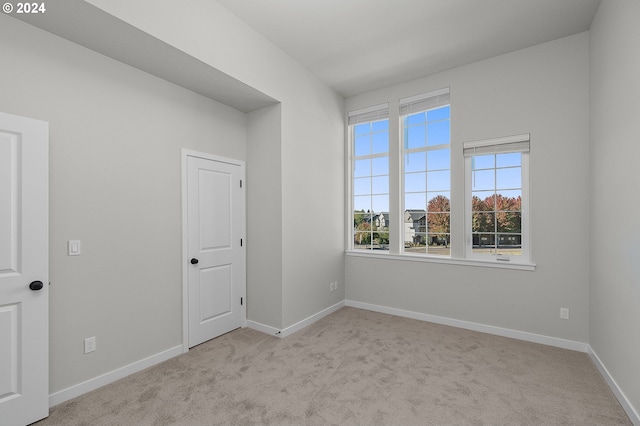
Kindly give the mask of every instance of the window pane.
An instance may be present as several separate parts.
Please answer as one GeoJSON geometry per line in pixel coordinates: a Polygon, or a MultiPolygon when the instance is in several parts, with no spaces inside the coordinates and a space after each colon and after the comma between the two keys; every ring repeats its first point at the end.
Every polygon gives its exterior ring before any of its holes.
{"type": "Polygon", "coordinates": [[[473,192],[472,201],[472,211],[490,211],[494,209],[495,202],[494,199],[495,195],[493,191],[482,191],[478,192],[473,192]]]}
{"type": "Polygon", "coordinates": [[[374,158],[370,161],[372,161],[372,175],[389,175],[389,164],[388,157],[380,157],[378,158],[374,158]]]}
{"type": "Polygon", "coordinates": [[[426,233],[416,233],[412,236],[411,241],[405,241],[405,252],[410,253],[422,253],[422,254],[426,253],[426,244],[427,238],[426,233]]]}
{"type": "Polygon", "coordinates": [[[426,211],[426,193],[416,193],[414,194],[405,194],[405,210],[417,210],[426,211]]]}
{"type": "Polygon", "coordinates": [[[369,176],[371,175],[371,161],[370,159],[366,159],[364,160],[360,160],[354,161],[354,169],[353,171],[354,177],[358,177],[369,176]]]}
{"type": "Polygon", "coordinates": [[[450,213],[427,213],[427,231],[431,233],[446,234],[450,233],[450,213]]]}
{"type": "Polygon", "coordinates": [[[388,131],[388,118],[384,120],[378,121],[371,123],[371,130],[374,132],[384,131],[388,131]]]}
{"type": "Polygon", "coordinates": [[[427,253],[431,255],[450,256],[450,246],[449,242],[450,238],[449,234],[433,233],[427,233],[427,253]]]}
{"type": "Polygon", "coordinates": [[[406,117],[405,121],[405,125],[411,125],[415,124],[424,123],[426,120],[426,116],[425,112],[421,112],[419,113],[413,114],[406,117]]]}
{"type": "Polygon", "coordinates": [[[496,154],[496,167],[502,167],[521,166],[521,161],[522,155],[520,152],[514,153],[496,154]]]}
{"type": "Polygon", "coordinates": [[[427,207],[429,212],[450,212],[450,202],[449,193],[444,192],[442,193],[428,193],[428,203],[427,207]]]}
{"type": "Polygon", "coordinates": [[[372,134],[372,154],[385,153],[389,151],[388,142],[388,133],[383,133],[372,134]]]}
{"type": "Polygon", "coordinates": [[[500,191],[496,196],[496,201],[495,205],[497,210],[504,211],[522,211],[521,194],[521,190],[516,191],[500,191]]]}
{"type": "Polygon", "coordinates": [[[422,171],[426,171],[427,157],[427,152],[417,152],[415,153],[405,154],[405,172],[422,171]]]}
{"type": "Polygon", "coordinates": [[[388,232],[374,232],[372,236],[372,249],[377,250],[389,250],[389,236],[388,232]]]}
{"type": "Polygon", "coordinates": [[[354,212],[354,228],[358,229],[359,225],[363,223],[370,223],[372,215],[361,210],[357,210],[355,211],[354,212]]]}
{"type": "Polygon", "coordinates": [[[449,254],[448,239],[450,220],[451,162],[450,148],[436,149],[431,147],[450,144],[450,110],[449,105],[431,110],[407,116],[403,120],[404,174],[404,202],[403,233],[404,251],[410,253],[418,253],[449,254]],[[436,227],[438,231],[428,230],[428,221],[431,227],[436,227]],[[437,238],[435,243],[428,240],[433,237],[437,238]]]}
{"type": "Polygon", "coordinates": [[[405,193],[414,192],[422,192],[426,191],[426,173],[405,173],[405,193]]]}
{"type": "Polygon", "coordinates": [[[474,212],[472,215],[472,233],[491,232],[495,232],[495,213],[491,212],[474,212]]]}
{"type": "Polygon", "coordinates": [[[471,175],[472,183],[472,191],[485,190],[491,190],[495,189],[495,172],[495,169],[475,171],[471,175]]]}
{"type": "MultiPolygon", "coordinates": [[[[467,169],[468,176],[467,184],[471,183],[471,217],[465,220],[471,220],[472,238],[472,253],[482,255],[508,255],[521,256],[527,251],[522,249],[523,239],[523,230],[526,218],[523,214],[523,186],[527,184],[527,177],[522,174],[523,168],[528,160],[527,156],[519,151],[515,153],[499,153],[484,155],[472,156],[470,161],[471,169],[467,169]]],[[[496,146],[496,150],[503,149],[496,146]]]]}
{"type": "Polygon", "coordinates": [[[427,175],[427,191],[445,191],[450,190],[450,174],[449,170],[444,171],[428,172],[427,175]]]}
{"type": "Polygon", "coordinates": [[[354,186],[353,190],[355,195],[365,195],[371,193],[371,177],[367,177],[363,178],[354,178],[354,186]]]}
{"type": "Polygon", "coordinates": [[[472,251],[475,254],[496,254],[495,241],[495,234],[474,234],[472,237],[473,240],[472,251]]]}
{"type": "Polygon", "coordinates": [[[353,246],[358,249],[373,249],[375,244],[379,244],[372,233],[383,229],[388,235],[389,187],[389,162],[388,119],[355,125],[353,132],[354,135],[353,148],[354,159],[352,176],[353,200],[354,215],[353,246]],[[386,212],[386,215],[376,214],[386,212]]]}
{"type": "Polygon", "coordinates": [[[429,123],[427,126],[427,136],[428,146],[433,146],[443,144],[449,144],[450,138],[450,130],[449,121],[442,121],[440,122],[429,123]]]}
{"type": "Polygon", "coordinates": [[[450,106],[445,106],[432,110],[428,111],[427,116],[427,120],[430,121],[441,120],[449,118],[450,114],[450,106]]]}
{"type": "Polygon", "coordinates": [[[516,189],[521,188],[522,184],[522,175],[520,166],[515,168],[496,169],[496,189],[516,189]]]}
{"type": "Polygon", "coordinates": [[[356,136],[354,144],[354,154],[356,157],[366,155],[371,155],[370,137],[368,134],[363,136],[356,136]]]}
{"type": "Polygon", "coordinates": [[[521,241],[522,239],[520,234],[498,234],[497,243],[497,248],[496,253],[498,254],[516,256],[522,256],[522,250],[521,241]]]}
{"type": "Polygon", "coordinates": [[[371,197],[372,196],[369,195],[365,196],[354,196],[354,210],[359,211],[370,212],[371,210],[371,197]]]}
{"type": "Polygon", "coordinates": [[[389,194],[389,180],[388,176],[381,176],[379,177],[375,177],[371,179],[372,186],[371,191],[372,194],[389,194]]]}
{"type": "Polygon", "coordinates": [[[355,134],[356,136],[361,135],[367,133],[369,133],[371,128],[371,123],[363,123],[361,124],[355,125],[355,134]]]}
{"type": "Polygon", "coordinates": [[[361,223],[354,233],[354,249],[371,249],[372,234],[370,231],[370,223],[361,223]]]}
{"type": "Polygon", "coordinates": [[[472,156],[472,170],[486,169],[490,168],[491,169],[495,168],[495,155],[491,154],[492,155],[472,156]]]}
{"type": "Polygon", "coordinates": [[[426,130],[425,125],[418,125],[409,127],[406,131],[406,136],[405,147],[409,149],[413,148],[424,147],[426,144],[426,130]]]}
{"type": "Polygon", "coordinates": [[[372,201],[372,211],[376,213],[385,212],[389,212],[389,195],[375,195],[371,197],[372,201]]]}
{"type": "Polygon", "coordinates": [[[450,169],[450,149],[442,149],[427,151],[427,164],[428,170],[437,170],[450,169]]]}
{"type": "Polygon", "coordinates": [[[497,230],[498,232],[509,233],[515,233],[519,234],[522,230],[521,223],[521,212],[496,212],[497,230]]]}

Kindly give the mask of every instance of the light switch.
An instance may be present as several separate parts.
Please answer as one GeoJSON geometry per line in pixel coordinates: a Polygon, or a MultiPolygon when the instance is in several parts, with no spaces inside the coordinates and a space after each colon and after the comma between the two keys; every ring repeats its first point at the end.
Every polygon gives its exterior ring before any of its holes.
{"type": "Polygon", "coordinates": [[[80,240],[69,240],[68,243],[68,255],[71,256],[76,256],[81,254],[81,244],[80,240]]]}

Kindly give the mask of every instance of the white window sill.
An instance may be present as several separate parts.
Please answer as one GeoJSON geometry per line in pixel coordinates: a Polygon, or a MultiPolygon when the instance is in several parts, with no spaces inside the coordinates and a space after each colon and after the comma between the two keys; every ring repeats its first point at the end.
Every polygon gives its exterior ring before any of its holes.
{"type": "Polygon", "coordinates": [[[446,257],[440,257],[424,255],[404,254],[392,254],[387,251],[377,251],[375,252],[363,250],[345,250],[346,256],[373,258],[393,260],[429,263],[435,263],[466,266],[483,267],[503,269],[509,269],[533,271],[535,270],[536,265],[532,263],[516,263],[511,261],[507,262],[495,260],[495,261],[472,260],[446,257]]]}

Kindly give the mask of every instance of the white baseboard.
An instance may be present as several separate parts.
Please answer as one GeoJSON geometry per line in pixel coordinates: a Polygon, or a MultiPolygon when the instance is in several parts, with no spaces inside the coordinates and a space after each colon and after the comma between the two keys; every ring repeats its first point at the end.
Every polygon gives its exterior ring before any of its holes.
{"type": "Polygon", "coordinates": [[[344,305],[363,309],[403,317],[471,330],[511,338],[573,350],[587,353],[589,344],[580,342],[552,337],[526,332],[509,329],[471,322],[410,311],[354,301],[346,300],[344,305]]]}
{"type": "Polygon", "coordinates": [[[59,391],[53,393],[49,395],[49,406],[52,407],[113,382],[129,375],[143,370],[179,355],[183,353],[183,345],[179,345],[154,355],[148,357],[112,371],[59,391]]]}
{"type": "Polygon", "coordinates": [[[302,329],[328,315],[336,311],[345,306],[345,302],[342,301],[325,309],[307,318],[281,330],[276,328],[253,321],[247,319],[247,327],[251,328],[264,333],[276,336],[276,337],[283,338],[292,334],[302,329]]]}
{"type": "Polygon", "coordinates": [[[254,321],[248,320],[247,319],[246,324],[247,327],[263,333],[272,335],[277,336],[279,336],[280,330],[274,327],[259,323],[254,321]]]}
{"type": "Polygon", "coordinates": [[[345,306],[345,300],[339,302],[334,305],[319,312],[282,330],[279,337],[283,338],[292,334],[308,326],[326,316],[336,311],[345,306]]]}
{"type": "Polygon", "coordinates": [[[633,406],[627,398],[600,359],[593,349],[589,345],[588,350],[588,354],[596,366],[621,405],[632,422],[636,426],[640,426],[640,416],[633,406]]]}

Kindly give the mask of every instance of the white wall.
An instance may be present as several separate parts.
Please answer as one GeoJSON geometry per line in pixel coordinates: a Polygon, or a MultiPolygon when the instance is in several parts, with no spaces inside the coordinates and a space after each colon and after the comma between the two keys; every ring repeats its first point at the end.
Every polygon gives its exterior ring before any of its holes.
{"type": "Polygon", "coordinates": [[[640,261],[639,236],[640,187],[638,183],[638,161],[640,157],[640,57],[637,53],[640,49],[640,2],[629,0],[603,0],[590,30],[590,80],[591,102],[590,120],[591,160],[591,243],[591,293],[590,342],[591,346],[636,411],[636,419],[640,411],[640,261]]]}
{"type": "Polygon", "coordinates": [[[282,329],[282,208],[281,105],[278,104],[248,113],[248,136],[247,163],[251,166],[247,168],[247,208],[249,220],[247,222],[247,283],[247,317],[252,321],[279,329],[282,329]],[[257,243],[253,241],[254,235],[258,239],[257,243]]]}
{"type": "MultiPolygon", "coordinates": [[[[397,119],[397,99],[449,86],[451,93],[452,127],[452,206],[464,206],[462,142],[525,133],[531,133],[530,165],[532,257],[537,266],[533,272],[346,256],[347,300],[367,303],[586,343],[588,339],[589,278],[588,263],[590,236],[589,228],[588,117],[588,33],[583,33],[347,99],[345,107],[348,111],[389,101],[393,121],[397,119]],[[570,320],[560,320],[559,307],[570,308],[570,320]]],[[[463,212],[461,208],[452,213],[452,222],[463,223],[463,212]]],[[[461,236],[453,243],[464,244],[461,236]]]]}
{"type": "Polygon", "coordinates": [[[242,160],[246,160],[246,118],[244,114],[100,55],[2,14],[0,20],[0,55],[3,59],[0,87],[0,111],[36,118],[50,122],[50,337],[51,392],[57,391],[176,346],[182,344],[181,257],[181,147],[242,160]],[[82,240],[82,255],[72,258],[65,254],[68,239],[82,240]],[[97,352],[83,355],[83,338],[97,336],[97,352]]]}
{"type": "Polygon", "coordinates": [[[159,38],[263,92],[272,94],[282,103],[246,115],[2,15],[0,49],[4,62],[0,110],[51,122],[51,392],[59,391],[180,345],[182,337],[181,285],[180,148],[189,148],[247,161],[248,215],[248,319],[282,330],[344,299],[344,289],[329,293],[329,282],[342,280],[344,272],[343,246],[343,99],[215,2],[202,0],[192,2],[190,8],[176,8],[173,1],[105,2],[104,7],[159,38]],[[67,239],[81,239],[84,254],[72,258],[65,256],[67,239]],[[82,353],[82,338],[96,335],[98,351],[86,356],[82,353]]]}
{"type": "MultiPolygon", "coordinates": [[[[341,280],[344,275],[343,241],[344,219],[344,160],[343,156],[344,130],[343,99],[314,77],[309,72],[216,2],[209,0],[193,0],[188,7],[175,7],[175,2],[167,0],[143,0],[132,2],[125,0],[89,0],[88,2],[281,102],[281,139],[278,144],[269,136],[271,150],[279,151],[282,173],[280,177],[268,172],[268,158],[250,155],[247,164],[247,173],[264,180],[260,185],[270,187],[270,191],[281,192],[282,232],[277,238],[272,231],[264,231],[265,218],[258,212],[248,211],[249,228],[253,230],[247,239],[253,246],[248,257],[248,294],[257,294],[255,289],[263,285],[262,281],[256,281],[251,259],[256,259],[256,253],[270,252],[269,257],[276,271],[282,267],[282,307],[280,321],[256,306],[257,301],[248,300],[248,319],[269,321],[266,325],[280,329],[294,324],[344,299],[344,286],[339,286],[339,291],[329,293],[329,282],[341,280]],[[281,247],[281,254],[273,253],[281,247]]],[[[260,137],[260,132],[249,131],[249,148],[265,142],[260,137]]],[[[269,278],[271,288],[279,274],[275,272],[269,278]]]]}

